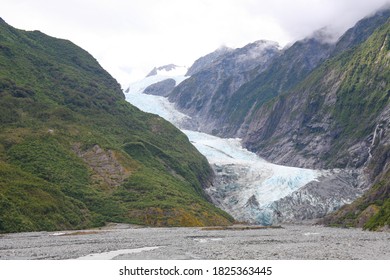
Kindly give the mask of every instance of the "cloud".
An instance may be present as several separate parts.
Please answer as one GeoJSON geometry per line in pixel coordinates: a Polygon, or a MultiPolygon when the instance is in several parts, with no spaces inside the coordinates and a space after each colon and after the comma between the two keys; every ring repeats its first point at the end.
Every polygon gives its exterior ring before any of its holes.
{"type": "Polygon", "coordinates": [[[361,18],[390,1],[390,0],[277,0],[166,0],[69,0],[65,1],[55,0],[50,1],[42,0],[29,1],[17,0],[2,0],[1,16],[14,27],[30,30],[37,29],[52,36],[69,39],[94,55],[102,65],[123,84],[135,79],[140,78],[156,66],[172,63],[184,65],[189,65],[196,59],[223,45],[231,47],[241,47],[246,44],[261,39],[276,41],[283,45],[304,37],[325,26],[330,26],[337,33],[343,32],[361,18]]]}
{"type": "Polygon", "coordinates": [[[249,6],[253,16],[263,12],[275,19],[280,26],[288,35],[291,40],[301,39],[316,30],[327,27],[340,35],[360,19],[372,13],[386,4],[390,4],[390,0],[311,0],[313,1],[301,0],[287,1],[283,0],[263,1],[249,0],[249,6]]]}

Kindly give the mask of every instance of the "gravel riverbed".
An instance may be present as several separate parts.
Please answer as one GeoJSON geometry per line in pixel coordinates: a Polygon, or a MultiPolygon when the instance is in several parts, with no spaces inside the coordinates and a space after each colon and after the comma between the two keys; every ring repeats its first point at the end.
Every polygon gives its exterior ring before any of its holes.
{"type": "Polygon", "coordinates": [[[325,259],[363,259],[370,260],[381,259],[390,260],[390,232],[370,232],[359,229],[345,229],[306,225],[284,225],[280,228],[252,229],[241,230],[237,229],[220,230],[200,228],[154,228],[140,227],[128,225],[115,224],[100,229],[57,232],[37,232],[6,234],[0,234],[0,260],[37,259],[154,259],[172,260],[177,259],[261,259],[270,260],[281,259],[285,260],[298,259],[310,260],[325,259]]]}

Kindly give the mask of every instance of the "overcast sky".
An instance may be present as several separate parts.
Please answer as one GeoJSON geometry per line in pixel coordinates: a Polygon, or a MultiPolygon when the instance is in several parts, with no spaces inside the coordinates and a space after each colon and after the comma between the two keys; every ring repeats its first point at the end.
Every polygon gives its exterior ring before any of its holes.
{"type": "Polygon", "coordinates": [[[340,33],[350,27],[358,20],[390,2],[390,0],[50,0],[0,0],[0,17],[16,28],[28,30],[39,30],[49,35],[70,40],[88,51],[123,85],[145,76],[153,67],[172,63],[189,66],[193,61],[223,45],[236,48],[260,39],[277,41],[282,46],[309,35],[315,30],[327,26],[340,33]]]}

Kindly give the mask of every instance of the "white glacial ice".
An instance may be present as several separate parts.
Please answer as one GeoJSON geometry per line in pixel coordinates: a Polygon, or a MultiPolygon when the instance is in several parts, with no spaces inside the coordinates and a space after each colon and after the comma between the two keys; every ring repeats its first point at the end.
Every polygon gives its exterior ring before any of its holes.
{"type": "Polygon", "coordinates": [[[143,111],[146,112],[156,114],[167,120],[176,126],[179,127],[182,122],[191,119],[190,117],[176,110],[173,103],[169,102],[167,98],[158,96],[143,94],[143,91],[149,86],[158,82],[171,78],[176,81],[176,86],[189,77],[184,75],[178,76],[170,76],[167,74],[172,72],[170,71],[168,72],[164,71],[165,75],[156,75],[147,77],[142,80],[136,82],[129,85],[128,90],[125,91],[126,100],[143,111]]]}
{"type": "MultiPolygon", "coordinates": [[[[266,224],[275,223],[277,209],[272,209],[271,203],[288,195],[321,176],[323,172],[321,171],[276,165],[268,162],[242,147],[240,139],[226,139],[199,132],[182,129],[194,146],[205,156],[216,172],[216,181],[213,186],[206,190],[215,204],[232,215],[237,220],[255,223],[266,224]]],[[[169,121],[179,128],[183,120],[190,120],[191,118],[176,110],[173,103],[168,102],[168,98],[144,94],[144,89],[150,85],[168,78],[174,78],[178,84],[188,78],[184,76],[164,76],[158,75],[149,77],[130,85],[129,90],[125,93],[126,100],[143,111],[156,114],[169,121]]]]}

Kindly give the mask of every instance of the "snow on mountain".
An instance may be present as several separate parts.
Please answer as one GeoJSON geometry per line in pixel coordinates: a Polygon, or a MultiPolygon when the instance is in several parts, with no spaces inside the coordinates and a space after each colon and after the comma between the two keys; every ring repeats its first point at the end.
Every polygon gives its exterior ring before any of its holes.
{"type": "MultiPolygon", "coordinates": [[[[272,207],[272,203],[290,194],[321,176],[324,172],[313,170],[289,167],[272,164],[243,148],[240,139],[225,139],[199,132],[182,129],[194,145],[208,160],[213,167],[216,174],[216,180],[213,186],[206,190],[215,204],[234,216],[238,220],[264,224],[270,224],[274,222],[275,211],[272,207]]],[[[178,84],[188,77],[182,76],[165,75],[171,71],[158,70],[157,74],[131,84],[125,93],[127,101],[144,111],[157,114],[169,121],[178,127],[183,129],[183,122],[191,122],[191,118],[181,113],[175,109],[174,104],[169,102],[165,97],[143,94],[144,89],[150,85],[168,78],[173,78],[178,84]]]]}
{"type": "Polygon", "coordinates": [[[188,67],[184,66],[178,66],[173,64],[169,64],[164,66],[159,67],[155,67],[147,76],[147,77],[152,76],[170,76],[168,77],[177,76],[185,76],[188,70],[188,67]]]}
{"type": "Polygon", "coordinates": [[[177,66],[172,64],[170,65],[164,66],[153,69],[145,78],[130,84],[125,91],[125,94],[139,93],[143,93],[144,90],[149,86],[154,84],[165,80],[169,78],[176,80],[176,86],[178,85],[190,76],[185,76],[188,70],[188,68],[184,66],[177,66]]]}
{"type": "Polygon", "coordinates": [[[184,75],[185,73],[181,68],[179,72],[174,70],[170,71],[163,68],[155,68],[158,74],[149,76],[131,84],[129,86],[125,93],[126,100],[143,111],[159,115],[173,124],[178,127],[184,126],[184,123],[190,121],[190,117],[176,110],[173,103],[169,102],[165,97],[143,94],[144,90],[149,86],[167,79],[174,79],[176,82],[176,86],[189,77],[184,75]],[[181,75],[175,75],[179,73],[181,75]]]}
{"type": "Polygon", "coordinates": [[[158,96],[143,94],[142,89],[144,89],[144,85],[141,86],[137,85],[136,87],[134,84],[134,88],[140,88],[141,90],[138,92],[133,90],[129,92],[125,93],[126,100],[143,111],[150,113],[156,114],[160,116],[173,124],[178,127],[184,126],[184,123],[190,121],[191,119],[190,117],[180,112],[175,109],[174,104],[169,102],[166,97],[158,96]]]}

